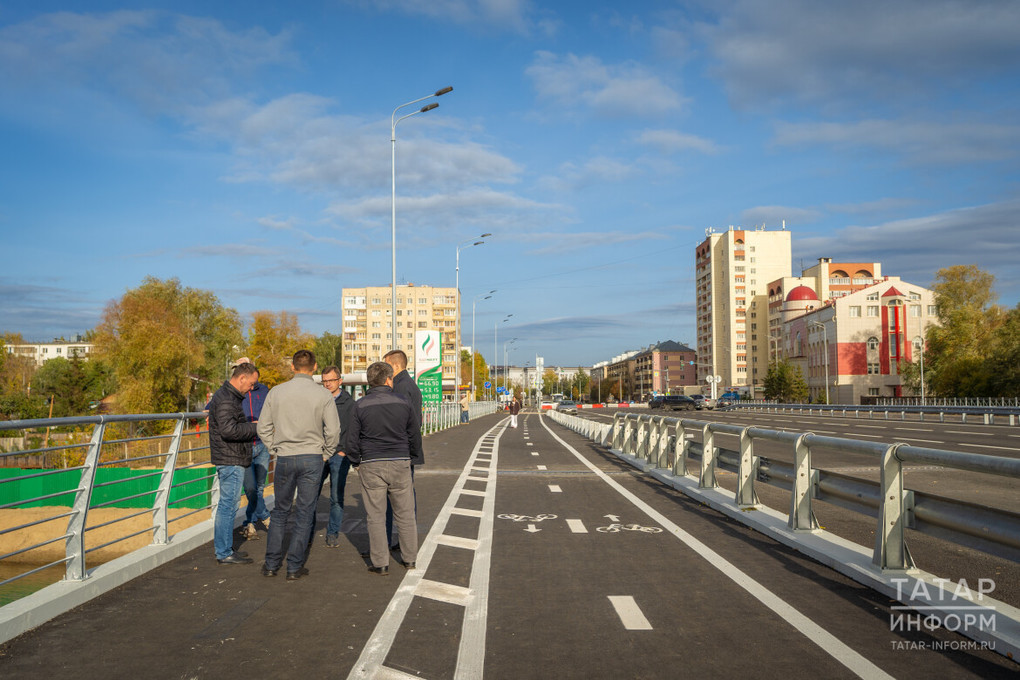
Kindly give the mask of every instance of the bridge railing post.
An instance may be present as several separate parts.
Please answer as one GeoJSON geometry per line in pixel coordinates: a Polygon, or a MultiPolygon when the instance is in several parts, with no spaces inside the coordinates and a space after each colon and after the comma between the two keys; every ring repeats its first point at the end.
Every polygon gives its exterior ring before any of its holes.
{"type": "Polygon", "coordinates": [[[686,428],[683,419],[679,417],[676,427],[676,438],[674,448],[673,474],[686,476],[688,473],[687,463],[689,446],[689,442],[686,433],[686,428]]]}
{"type": "Polygon", "coordinates": [[[894,444],[885,449],[882,455],[880,484],[881,490],[881,503],[878,516],[878,523],[873,563],[883,570],[902,570],[914,568],[914,563],[905,542],[905,531],[907,523],[907,516],[903,480],[902,463],[896,455],[897,449],[903,444],[894,444]]]}
{"type": "Polygon", "coordinates": [[[174,430],[166,459],[158,484],[153,503],[153,544],[160,545],[165,545],[169,543],[168,518],[168,510],[174,473],[179,453],[186,418],[181,414],[174,430]]]}
{"type": "Polygon", "coordinates": [[[706,424],[703,428],[703,448],[701,460],[701,472],[699,482],[699,488],[715,488],[718,486],[715,474],[718,452],[714,444],[714,433],[710,424],[706,424]]]}
{"type": "Polygon", "coordinates": [[[795,444],[795,455],[793,487],[791,497],[791,506],[788,525],[793,531],[804,532],[819,530],[819,526],[812,509],[812,494],[813,476],[811,468],[811,453],[807,438],[812,433],[804,433],[797,437],[795,444]]]}
{"type": "Polygon", "coordinates": [[[105,422],[100,422],[94,426],[90,443],[84,461],[80,479],[72,508],[72,514],[68,522],[65,550],[67,560],[65,574],[66,580],[84,580],[86,576],[84,538],[87,515],[102,449],[102,442],[105,429],[105,422]]]}
{"type": "Polygon", "coordinates": [[[740,435],[740,455],[738,467],[738,482],[735,499],[737,505],[742,508],[758,506],[758,499],[754,485],[754,472],[753,439],[750,433],[750,427],[744,427],[740,435]]]}

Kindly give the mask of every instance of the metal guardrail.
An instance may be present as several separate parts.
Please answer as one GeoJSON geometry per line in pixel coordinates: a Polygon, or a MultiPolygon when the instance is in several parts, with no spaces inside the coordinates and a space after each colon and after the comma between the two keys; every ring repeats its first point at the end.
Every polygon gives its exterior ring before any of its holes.
{"type": "Polygon", "coordinates": [[[1013,426],[1020,422],[1020,406],[978,406],[940,405],[921,406],[917,405],[861,405],[791,404],[745,401],[736,401],[729,407],[771,413],[789,412],[804,413],[815,411],[833,416],[840,414],[844,417],[848,417],[848,413],[853,413],[855,418],[860,418],[862,413],[868,414],[868,419],[874,419],[876,413],[888,420],[891,414],[899,414],[901,420],[906,420],[907,414],[917,414],[923,422],[926,415],[938,415],[940,422],[946,422],[946,415],[959,416],[961,422],[966,423],[968,416],[981,417],[983,424],[990,425],[995,423],[996,416],[1008,419],[1009,425],[1013,426]]]}
{"type": "MultiPolygon", "coordinates": [[[[0,480],[0,486],[33,479],[40,480],[54,475],[80,471],[80,479],[72,489],[62,489],[58,492],[19,498],[15,501],[0,505],[0,509],[15,509],[74,493],[74,499],[70,510],[0,530],[0,537],[64,518],[69,519],[63,534],[47,537],[28,546],[0,554],[0,563],[19,556],[19,565],[30,552],[65,540],[65,556],[37,567],[38,560],[28,560],[30,568],[0,582],[2,586],[61,564],[65,565],[65,580],[84,580],[87,575],[86,555],[95,551],[152,531],[152,545],[166,545],[171,537],[169,524],[199,512],[214,511],[219,499],[218,479],[212,466],[208,475],[174,482],[174,471],[209,465],[207,453],[197,462],[183,462],[180,453],[186,422],[206,420],[207,412],[192,413],[96,416],[10,421],[0,421],[0,431],[25,431],[46,428],[82,427],[87,441],[0,453],[0,459],[35,457],[45,462],[48,454],[59,454],[64,466],[0,480]],[[116,538],[101,545],[85,547],[85,536],[87,532],[138,517],[147,513],[152,513],[152,526],[116,538]],[[150,507],[98,525],[87,526],[88,511],[147,496],[152,496],[150,507]],[[173,433],[107,440],[108,425],[120,423],[150,423],[167,421],[175,423],[173,433]],[[121,496],[111,501],[95,504],[93,494],[98,487],[124,483],[148,476],[159,478],[155,490],[121,496]],[[161,460],[161,469],[127,479],[104,482],[96,482],[96,470],[105,467],[161,460]],[[104,454],[114,447],[166,439],[170,441],[167,452],[150,455],[112,457],[104,454]],[[168,517],[171,506],[204,496],[208,496],[208,502],[174,518],[168,517]],[[211,487],[193,493],[171,500],[171,491],[211,480],[211,487]],[[67,455],[84,449],[84,461],[79,465],[66,466],[67,455]]],[[[434,433],[460,424],[460,404],[452,402],[442,402],[423,406],[422,435],[434,433]]],[[[496,412],[499,405],[493,401],[471,403],[469,414],[473,417],[496,412]]],[[[209,449],[207,439],[205,445],[188,450],[189,455],[209,449]]]]}
{"type": "Polygon", "coordinates": [[[961,470],[1020,478],[1020,460],[993,456],[832,437],[663,416],[617,413],[611,425],[555,412],[546,413],[556,421],[597,442],[680,476],[697,477],[699,488],[717,488],[716,469],[721,468],[736,472],[738,479],[733,503],[740,508],[757,507],[756,481],[791,491],[788,525],[791,530],[809,532],[819,529],[812,507],[812,500],[823,500],[876,518],[876,540],[872,560],[882,571],[911,569],[915,566],[907,546],[905,533],[908,528],[1020,562],[1020,514],[903,488],[903,463],[935,465],[961,470]],[[880,483],[811,468],[811,450],[819,448],[874,456],[880,463],[880,483]],[[753,454],[755,441],[772,441],[792,448],[793,466],[753,454]],[[740,451],[723,449],[715,445],[715,434],[739,436],[740,451]],[[691,441],[687,434],[700,431],[702,443],[691,441]]]}
{"type": "MultiPolygon", "coordinates": [[[[0,421],[0,430],[28,430],[53,427],[92,427],[87,442],[53,446],[0,454],[1,458],[31,454],[43,456],[52,452],[60,452],[63,457],[75,449],[84,449],[84,460],[80,465],[44,470],[29,475],[0,479],[0,486],[34,478],[43,478],[72,471],[80,471],[80,478],[75,488],[5,503],[0,509],[12,509],[73,493],[74,497],[70,511],[0,530],[1,536],[59,519],[69,518],[65,533],[1,555],[0,562],[63,540],[65,544],[65,557],[30,569],[0,582],[1,586],[55,566],[65,565],[65,580],[85,580],[87,572],[86,554],[151,531],[153,544],[164,545],[170,541],[170,523],[213,507],[218,499],[218,487],[213,469],[208,476],[174,483],[174,471],[208,464],[207,460],[178,466],[181,444],[186,422],[205,420],[206,413],[95,416],[12,421],[0,421]],[[136,477],[96,484],[96,473],[99,468],[163,459],[161,468],[143,476],[159,476],[155,490],[125,496],[99,504],[92,504],[93,491],[98,487],[130,482],[136,477]],[[85,534],[90,531],[148,513],[152,513],[152,525],[97,546],[85,547],[85,534]],[[95,526],[86,526],[89,510],[152,495],[151,507],[95,526]],[[123,423],[146,423],[167,421],[174,423],[173,433],[116,439],[104,439],[108,425],[123,423]],[[168,452],[153,455],[102,457],[113,445],[122,444],[126,450],[129,443],[169,439],[168,452]],[[196,509],[169,519],[169,506],[204,495],[210,496],[210,502],[196,509]],[[171,500],[171,490],[213,478],[212,489],[171,500]]],[[[208,450],[208,444],[190,451],[208,450]]]]}

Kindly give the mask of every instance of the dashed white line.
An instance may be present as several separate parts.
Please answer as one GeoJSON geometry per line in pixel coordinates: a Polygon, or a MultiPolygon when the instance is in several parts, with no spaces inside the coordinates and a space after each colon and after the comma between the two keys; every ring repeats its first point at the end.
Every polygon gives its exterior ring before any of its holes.
{"type": "Polygon", "coordinates": [[[581,519],[566,519],[567,524],[572,533],[588,533],[588,532],[581,519]]]}
{"type": "Polygon", "coordinates": [[[623,625],[626,630],[652,630],[653,628],[632,596],[607,596],[610,602],[620,618],[623,625]]]}
{"type": "Polygon", "coordinates": [[[537,469],[540,470],[544,471],[547,470],[547,466],[543,465],[537,465],[537,469]]]}
{"type": "Polygon", "coordinates": [[[900,427],[896,427],[895,430],[900,431],[913,431],[928,432],[932,432],[935,430],[931,428],[918,428],[900,427]]]}
{"type": "Polygon", "coordinates": [[[538,452],[532,451],[531,454],[533,456],[539,456],[540,454],[538,452]]]}
{"type": "Polygon", "coordinates": [[[465,606],[469,600],[472,594],[470,589],[468,588],[426,579],[421,579],[415,591],[415,595],[443,602],[465,606]]]}
{"type": "Polygon", "coordinates": [[[444,534],[436,537],[436,543],[450,547],[455,547],[470,550],[477,550],[479,546],[479,540],[457,536],[453,536],[444,534]]]}
{"type": "Polygon", "coordinates": [[[484,512],[476,510],[454,507],[450,510],[450,514],[461,515],[463,516],[480,518],[484,516],[484,512]]]}
{"type": "Polygon", "coordinates": [[[562,489],[557,485],[548,485],[549,491],[553,493],[561,493],[562,489]]]}
{"type": "Polygon", "coordinates": [[[927,443],[943,444],[945,442],[941,440],[931,440],[923,439],[912,437],[898,437],[901,439],[908,441],[913,441],[927,443]]]}
{"type": "Polygon", "coordinates": [[[487,493],[486,491],[472,490],[466,489],[462,489],[460,492],[461,495],[467,495],[485,497],[487,493]]]}
{"type": "Polygon", "coordinates": [[[1015,451],[1017,450],[1017,447],[1003,447],[990,445],[986,445],[965,443],[961,443],[960,446],[967,446],[977,448],[983,448],[1000,450],[1015,451]]]}
{"type": "MultiPolygon", "coordinates": [[[[994,433],[970,432],[966,431],[949,431],[945,431],[945,433],[966,435],[971,436],[996,436],[996,434],[994,433]]],[[[1020,435],[1008,435],[1013,437],[1020,436],[1020,435]]]]}

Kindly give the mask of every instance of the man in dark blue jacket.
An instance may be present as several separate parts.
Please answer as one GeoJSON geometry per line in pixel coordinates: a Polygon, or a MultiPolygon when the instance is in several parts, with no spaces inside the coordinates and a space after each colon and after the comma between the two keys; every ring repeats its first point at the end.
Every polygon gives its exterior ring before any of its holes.
{"type": "MultiPolygon", "coordinates": [[[[256,436],[253,441],[252,464],[246,469],[244,479],[244,490],[247,500],[245,518],[241,530],[246,539],[253,540],[258,538],[255,522],[260,521],[268,525],[270,512],[266,507],[263,498],[270,460],[270,453],[264,443],[256,436]]],[[[256,423],[261,412],[263,403],[269,391],[267,386],[258,381],[259,375],[257,371],[255,384],[246,395],[242,403],[242,409],[248,421],[256,423]]],[[[247,357],[244,357],[234,364],[250,363],[247,357]]]]}
{"type": "Polygon", "coordinates": [[[371,561],[370,572],[382,575],[388,574],[389,554],[385,528],[385,512],[387,500],[391,503],[395,522],[400,533],[402,565],[409,569],[415,568],[418,546],[411,466],[413,461],[421,458],[421,432],[412,407],[405,398],[393,392],[393,368],[385,362],[377,362],[368,367],[366,377],[371,390],[355,404],[349,435],[346,441],[347,455],[352,465],[358,466],[367,518],[371,561]]]}
{"type": "Polygon", "coordinates": [[[247,421],[241,405],[245,395],[257,380],[257,370],[251,363],[243,363],[234,368],[230,379],[224,382],[208,403],[208,420],[211,463],[216,466],[219,494],[218,502],[214,515],[214,549],[218,564],[246,564],[254,561],[246,555],[234,552],[232,537],[235,517],[241,492],[245,468],[251,466],[252,452],[251,442],[256,435],[256,425],[247,421]]]}

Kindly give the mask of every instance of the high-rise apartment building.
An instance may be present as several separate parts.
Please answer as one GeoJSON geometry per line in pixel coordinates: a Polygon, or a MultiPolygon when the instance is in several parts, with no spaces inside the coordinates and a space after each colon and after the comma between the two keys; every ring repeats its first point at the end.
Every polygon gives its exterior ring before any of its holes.
{"type": "Polygon", "coordinates": [[[745,230],[731,227],[727,232],[717,233],[709,230],[704,241],[696,247],[696,290],[698,383],[704,383],[707,375],[718,375],[721,379],[720,387],[749,392],[753,381],[753,368],[756,363],[767,368],[768,342],[768,282],[790,275],[792,254],[791,233],[784,229],[771,231],[763,229],[745,230]]]}
{"type": "MultiPolygon", "coordinates": [[[[396,313],[396,347],[406,352],[409,360],[408,370],[414,375],[414,340],[416,330],[434,329],[442,332],[443,383],[451,389],[456,375],[456,348],[459,323],[459,299],[455,287],[419,286],[408,284],[397,287],[396,313]]],[[[394,347],[391,326],[391,286],[342,289],[341,314],[343,344],[341,372],[347,373],[363,371],[394,347]]]]}

